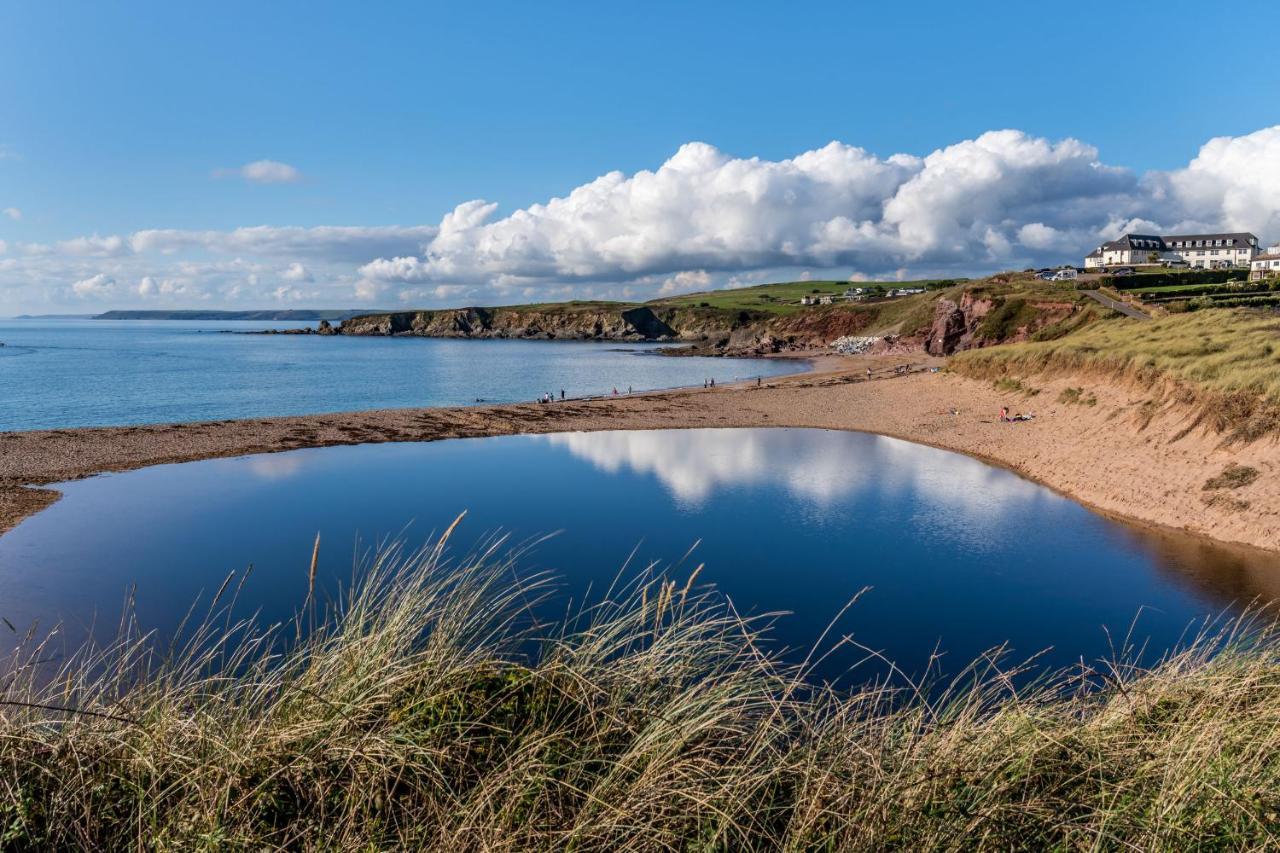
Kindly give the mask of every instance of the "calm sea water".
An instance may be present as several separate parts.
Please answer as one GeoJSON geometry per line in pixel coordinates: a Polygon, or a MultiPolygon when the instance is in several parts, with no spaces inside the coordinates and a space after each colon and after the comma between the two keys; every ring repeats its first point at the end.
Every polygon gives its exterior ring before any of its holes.
{"type": "MultiPolygon", "coordinates": [[[[806,650],[846,600],[867,589],[836,630],[917,673],[937,648],[952,669],[1005,642],[1022,658],[1045,650],[1044,662],[1059,665],[1106,656],[1129,632],[1154,655],[1169,647],[1197,620],[1280,595],[1280,568],[1271,557],[1121,526],[1029,481],[963,456],[878,436],[827,431],[735,429],[569,434],[327,448],[157,467],[67,483],[63,500],[0,538],[0,613],[20,630],[65,621],[68,639],[80,637],[94,624],[115,626],[127,588],[135,585],[142,626],[170,632],[201,590],[210,595],[230,570],[255,565],[243,602],[270,619],[286,618],[303,599],[313,538],[322,533],[321,578],[349,578],[354,555],[391,536],[419,545],[465,510],[469,513],[453,541],[462,552],[492,531],[506,531],[515,543],[560,530],[521,561],[523,571],[550,570],[563,580],[556,609],[613,579],[624,563],[674,565],[677,578],[705,562],[701,579],[716,584],[743,612],[792,611],[776,624],[777,643],[806,650]]],[[[828,661],[822,674],[837,677],[864,656],[848,648],[828,661]]],[[[878,672],[872,663],[854,673],[878,672]]]]}
{"type": "Polygon", "coordinates": [[[220,332],[285,327],[287,323],[55,320],[9,320],[0,324],[0,431],[259,417],[396,407],[463,405],[481,399],[492,402],[522,401],[562,389],[572,396],[697,384],[710,377],[718,382],[797,371],[797,364],[764,359],[670,358],[655,354],[658,344],[246,335],[220,332]]]}

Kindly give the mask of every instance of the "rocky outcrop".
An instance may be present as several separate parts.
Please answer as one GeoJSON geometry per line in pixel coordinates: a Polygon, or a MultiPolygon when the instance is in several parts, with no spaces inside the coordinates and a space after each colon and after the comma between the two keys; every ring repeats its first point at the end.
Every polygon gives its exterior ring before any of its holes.
{"type": "Polygon", "coordinates": [[[680,333],[655,315],[651,309],[640,307],[620,310],[601,307],[589,309],[467,307],[447,310],[400,312],[355,317],[342,323],[338,332],[343,335],[410,336],[454,338],[511,338],[579,340],[675,340],[680,333]]]}
{"type": "Polygon", "coordinates": [[[961,348],[960,344],[966,337],[973,338],[973,331],[978,325],[977,320],[971,319],[956,301],[944,297],[939,300],[933,315],[933,324],[924,340],[924,351],[937,356],[950,355],[961,348]]]}
{"type": "Polygon", "coordinates": [[[996,344],[1024,341],[1046,327],[1062,321],[1079,310],[1077,302],[1030,300],[1023,297],[1001,298],[965,289],[957,299],[946,296],[937,299],[933,320],[924,339],[924,347],[929,354],[939,356],[996,344]]]}
{"type": "Polygon", "coordinates": [[[958,302],[946,297],[940,298],[936,303],[934,319],[924,342],[925,349],[929,354],[937,356],[949,355],[960,350],[969,348],[978,325],[990,310],[990,301],[978,302],[972,299],[969,293],[965,292],[958,302]]]}
{"type": "Polygon", "coordinates": [[[337,331],[344,335],[398,335],[432,337],[698,342],[714,339],[727,341],[736,330],[756,325],[769,316],[750,312],[734,312],[688,307],[662,307],[597,304],[583,306],[570,304],[563,306],[502,308],[473,307],[448,310],[401,312],[363,316],[344,321],[337,331]]]}

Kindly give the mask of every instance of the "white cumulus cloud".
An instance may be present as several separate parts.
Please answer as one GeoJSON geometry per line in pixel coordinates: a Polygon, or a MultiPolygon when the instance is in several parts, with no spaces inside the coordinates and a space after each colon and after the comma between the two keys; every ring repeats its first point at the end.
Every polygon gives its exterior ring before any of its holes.
{"type": "Polygon", "coordinates": [[[1273,241],[1280,238],[1280,124],[1240,137],[1218,137],[1207,142],[1187,168],[1173,172],[1167,178],[1171,196],[1182,206],[1182,214],[1189,222],[1232,230],[1250,230],[1273,241]]]}
{"type": "Polygon", "coordinates": [[[694,271],[681,271],[665,279],[658,291],[659,295],[664,296],[698,291],[710,288],[712,280],[710,275],[704,270],[696,270],[694,271]]]}
{"type": "Polygon", "coordinates": [[[230,176],[238,176],[251,183],[268,184],[295,183],[301,181],[303,176],[300,170],[289,164],[273,160],[263,159],[248,163],[234,169],[220,169],[214,172],[216,177],[230,176]]]}
{"type": "Polygon", "coordinates": [[[1280,126],[1245,136],[1211,140],[1185,169],[1144,175],[1101,162],[1096,148],[1073,138],[1053,141],[1012,130],[992,131],[918,157],[901,154],[883,158],[839,142],[780,161],[733,157],[705,143],[688,143],[655,171],[609,173],[552,200],[498,217],[496,205],[478,199],[463,203],[442,220],[438,234],[415,253],[382,257],[360,267],[362,278],[392,286],[450,282],[507,287],[524,284],[656,281],[664,293],[682,287],[676,277],[695,269],[707,274],[853,267],[859,275],[879,276],[948,271],[963,272],[1077,258],[1101,241],[1134,227],[1161,229],[1190,227],[1250,229],[1264,236],[1280,232],[1280,126]]]}
{"type": "Polygon", "coordinates": [[[72,291],[76,296],[84,298],[91,298],[109,296],[115,293],[115,279],[105,274],[100,273],[90,277],[74,282],[72,286],[72,291]]]}
{"type": "Polygon", "coordinates": [[[294,262],[280,272],[280,277],[286,281],[297,282],[310,282],[314,280],[314,277],[306,267],[300,263],[294,262]]]}
{"type": "Polygon", "coordinates": [[[11,220],[16,221],[22,219],[22,210],[16,207],[7,207],[0,210],[2,214],[11,220]]]}
{"type": "MultiPolygon", "coordinates": [[[[246,304],[302,296],[335,304],[434,304],[575,298],[638,298],[804,276],[885,280],[937,275],[962,275],[1078,260],[1098,243],[1129,230],[1166,233],[1205,229],[1254,231],[1265,243],[1280,239],[1280,125],[1240,136],[1211,139],[1181,169],[1145,173],[1103,162],[1096,148],[1079,139],[1046,139],[1015,130],[996,130],[919,155],[881,156],[839,141],[780,160],[735,156],[701,142],[689,142],[652,170],[607,173],[548,200],[506,213],[487,200],[463,201],[434,224],[398,226],[250,226],[221,230],[154,228],[126,234],[88,234],[46,243],[9,243],[3,259],[0,308],[54,308],[59,300],[105,296],[164,304],[246,304]],[[136,284],[113,292],[99,277],[136,284]]],[[[298,170],[276,161],[260,161],[232,171],[242,177],[261,180],[293,180],[298,170]]]]}
{"type": "Polygon", "coordinates": [[[318,226],[310,227],[261,225],[225,230],[152,229],[134,232],[128,239],[130,250],[139,253],[175,254],[192,251],[227,254],[290,256],[333,261],[365,262],[379,255],[413,253],[437,233],[437,228],[429,225],[407,226],[318,226]]]}

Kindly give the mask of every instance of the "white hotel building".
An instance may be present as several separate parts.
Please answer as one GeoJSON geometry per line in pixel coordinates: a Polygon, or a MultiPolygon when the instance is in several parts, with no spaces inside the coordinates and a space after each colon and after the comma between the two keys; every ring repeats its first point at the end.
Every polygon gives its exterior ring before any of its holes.
{"type": "Polygon", "coordinates": [[[1251,261],[1250,280],[1254,281],[1272,277],[1280,277],[1280,243],[1269,248],[1263,253],[1255,256],[1251,261]]]}
{"type": "Polygon", "coordinates": [[[1192,268],[1214,269],[1239,267],[1248,268],[1258,252],[1258,238],[1250,232],[1235,233],[1161,236],[1154,235],[1128,234],[1100,246],[1085,258],[1085,269],[1099,269],[1112,266],[1126,266],[1158,264],[1176,260],[1184,261],[1192,268]]]}

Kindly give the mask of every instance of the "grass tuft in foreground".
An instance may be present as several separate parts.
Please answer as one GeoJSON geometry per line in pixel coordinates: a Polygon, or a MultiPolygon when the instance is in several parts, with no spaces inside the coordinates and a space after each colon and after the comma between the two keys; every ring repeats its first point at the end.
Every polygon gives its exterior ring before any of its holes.
{"type": "Polygon", "coordinates": [[[20,648],[6,682],[0,728],[0,829],[9,848],[290,849],[645,850],[1268,847],[1280,827],[1280,641],[1268,624],[1235,625],[1146,670],[1119,664],[1049,677],[1021,691],[991,660],[978,663],[947,688],[918,693],[874,685],[847,694],[808,684],[803,669],[782,666],[760,648],[760,623],[746,620],[694,577],[641,579],[555,625],[537,624],[529,609],[547,590],[544,578],[518,583],[510,565],[491,551],[456,565],[437,547],[415,554],[383,553],[356,589],[327,614],[261,632],[250,623],[226,624],[226,604],[218,605],[185,648],[162,656],[134,632],[107,648],[83,652],[51,674],[41,646],[20,648]]]}

